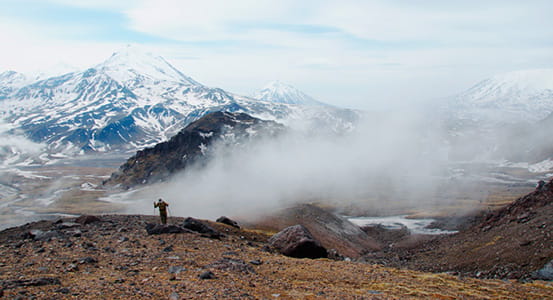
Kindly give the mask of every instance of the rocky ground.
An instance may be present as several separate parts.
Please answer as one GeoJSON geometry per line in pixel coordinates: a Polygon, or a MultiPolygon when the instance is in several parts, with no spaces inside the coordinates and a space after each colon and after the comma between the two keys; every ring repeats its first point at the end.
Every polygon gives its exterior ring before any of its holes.
{"type": "MultiPolygon", "coordinates": [[[[520,279],[524,280],[536,278],[536,272],[549,262],[553,261],[553,234],[551,230],[553,226],[553,179],[527,195],[522,197],[503,207],[496,210],[468,217],[458,225],[460,230],[458,234],[443,236],[409,236],[391,241],[380,251],[367,254],[363,259],[368,262],[431,272],[449,272],[466,276],[485,278],[520,279]]],[[[438,225],[449,226],[446,222],[438,225]]]]}
{"type": "MultiPolygon", "coordinates": [[[[98,218],[62,219],[55,221],[42,221],[0,231],[0,283],[4,297],[12,299],[123,299],[129,298],[162,299],[414,299],[546,299],[553,294],[552,282],[536,281],[523,283],[511,280],[484,280],[443,273],[433,274],[344,260],[291,258],[270,250],[266,244],[271,233],[237,228],[219,223],[202,221],[222,235],[202,234],[187,230],[181,233],[147,234],[146,225],[157,221],[157,217],[136,215],[103,215],[98,218]]],[[[181,225],[186,221],[182,218],[170,218],[169,224],[181,225]]]]}

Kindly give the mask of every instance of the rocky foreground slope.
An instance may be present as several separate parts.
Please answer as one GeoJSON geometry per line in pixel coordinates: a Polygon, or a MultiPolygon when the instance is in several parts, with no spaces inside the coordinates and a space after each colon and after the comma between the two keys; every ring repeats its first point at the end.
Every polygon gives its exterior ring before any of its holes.
{"type": "MultiPolygon", "coordinates": [[[[268,235],[262,232],[242,229],[219,223],[199,221],[217,231],[218,235],[203,234],[187,229],[180,233],[148,234],[146,224],[157,221],[157,217],[130,215],[105,215],[98,218],[90,217],[36,222],[0,232],[0,286],[5,297],[15,299],[141,299],[397,299],[483,299],[492,298],[515,299],[544,299],[551,296],[553,289],[550,283],[538,281],[527,283],[504,280],[483,280],[442,274],[432,274],[340,260],[322,259],[299,259],[284,256],[267,248],[268,235]]],[[[182,229],[187,221],[182,218],[170,218],[169,224],[182,229]]]]}
{"type": "Polygon", "coordinates": [[[463,229],[456,234],[442,237],[436,237],[428,241],[416,241],[417,236],[409,236],[390,245],[380,252],[369,253],[365,258],[366,262],[381,263],[393,266],[433,272],[446,272],[484,278],[523,279],[542,278],[553,279],[553,179],[547,183],[541,181],[538,187],[532,192],[499,209],[476,216],[466,222],[463,229]]]}

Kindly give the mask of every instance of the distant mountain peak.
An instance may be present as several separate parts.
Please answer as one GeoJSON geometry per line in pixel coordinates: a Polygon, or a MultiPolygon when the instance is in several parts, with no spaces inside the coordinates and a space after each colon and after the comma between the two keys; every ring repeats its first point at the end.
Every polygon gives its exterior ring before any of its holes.
{"type": "Polygon", "coordinates": [[[463,119],[486,120],[502,123],[531,122],[537,122],[553,112],[553,69],[534,69],[509,72],[495,75],[478,83],[469,89],[454,98],[450,108],[463,119]]]}
{"type": "Polygon", "coordinates": [[[114,53],[104,62],[96,66],[96,68],[106,73],[116,80],[123,82],[135,81],[137,77],[146,77],[152,80],[158,80],[183,83],[189,85],[201,86],[201,84],[182,73],[162,57],[143,50],[135,46],[128,46],[114,53]]]}
{"type": "Polygon", "coordinates": [[[295,104],[303,105],[322,106],[327,105],[323,103],[318,101],[289,84],[277,80],[268,83],[260,90],[253,95],[254,98],[264,101],[272,102],[276,103],[295,104]]]}
{"type": "Polygon", "coordinates": [[[497,85],[502,85],[511,88],[515,88],[521,90],[553,90],[553,69],[531,69],[527,70],[514,71],[500,74],[491,77],[489,80],[493,82],[497,85]]]}

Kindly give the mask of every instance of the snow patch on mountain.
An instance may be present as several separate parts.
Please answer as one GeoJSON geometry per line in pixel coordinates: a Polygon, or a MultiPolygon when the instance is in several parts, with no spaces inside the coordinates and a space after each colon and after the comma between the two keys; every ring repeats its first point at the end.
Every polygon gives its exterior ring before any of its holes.
{"type": "Polygon", "coordinates": [[[24,74],[13,71],[6,71],[1,73],[0,74],[0,101],[6,98],[13,92],[24,85],[30,81],[24,74]]]}
{"type": "MultiPolygon", "coordinates": [[[[301,105],[263,101],[230,93],[222,89],[204,86],[185,75],[162,58],[142,51],[134,47],[126,47],[103,62],[85,70],[48,78],[18,87],[8,91],[4,100],[0,101],[0,116],[32,141],[47,145],[49,154],[62,152],[67,155],[85,152],[134,151],[167,140],[191,122],[210,112],[216,111],[243,112],[259,118],[279,121],[283,123],[301,120],[310,124],[305,126],[319,130],[323,128],[335,131],[351,128],[358,118],[357,113],[328,106],[301,105]]],[[[301,96],[304,100],[295,102],[314,103],[306,96],[295,90],[295,97],[301,96]]],[[[5,78],[17,78],[14,73],[5,78]]]]}

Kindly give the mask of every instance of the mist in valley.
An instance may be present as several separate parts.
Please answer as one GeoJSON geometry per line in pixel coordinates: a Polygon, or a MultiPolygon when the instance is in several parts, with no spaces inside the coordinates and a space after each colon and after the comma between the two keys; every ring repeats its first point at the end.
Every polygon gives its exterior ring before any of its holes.
{"type": "MultiPolygon", "coordinates": [[[[126,194],[121,200],[130,203],[130,212],[152,212],[152,202],[160,198],[169,201],[172,215],[191,215],[209,218],[215,218],[221,215],[242,216],[257,215],[297,203],[314,202],[330,205],[349,214],[345,207],[353,207],[384,214],[394,212],[398,207],[403,209],[447,205],[450,200],[436,196],[450,180],[449,145],[446,128],[423,113],[405,112],[377,115],[365,115],[353,131],[339,134],[326,132],[289,130],[274,139],[262,138],[230,147],[227,143],[214,143],[209,150],[211,160],[205,165],[193,167],[175,175],[166,182],[154,184],[126,194]]],[[[481,192],[473,191],[474,198],[486,197],[481,192]]]]}

